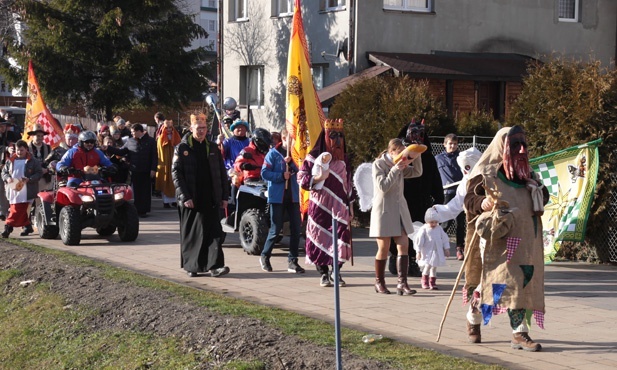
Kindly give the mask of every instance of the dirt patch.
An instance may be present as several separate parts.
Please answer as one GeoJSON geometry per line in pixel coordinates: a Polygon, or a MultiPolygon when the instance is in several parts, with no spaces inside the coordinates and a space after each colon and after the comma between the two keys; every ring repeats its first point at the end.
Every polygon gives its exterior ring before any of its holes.
{"type": "MultiPolygon", "coordinates": [[[[36,252],[26,248],[6,243],[0,243],[0,269],[17,269],[23,272],[22,276],[11,280],[0,289],[5,291],[18,288],[21,280],[33,280],[50,285],[52,291],[65,297],[68,304],[84,306],[95,309],[101,314],[93,320],[90,326],[93,331],[123,328],[151,332],[161,336],[173,336],[184,340],[187,351],[203,351],[214,359],[202,363],[202,369],[210,369],[232,360],[262,360],[269,369],[336,369],[336,357],[334,348],[318,346],[293,336],[286,336],[280,331],[254,319],[218,314],[200,306],[188,303],[170,293],[107,280],[97,268],[67,264],[53,256],[36,252]]],[[[357,357],[343,351],[343,364],[346,369],[389,369],[386,364],[357,357]]]]}

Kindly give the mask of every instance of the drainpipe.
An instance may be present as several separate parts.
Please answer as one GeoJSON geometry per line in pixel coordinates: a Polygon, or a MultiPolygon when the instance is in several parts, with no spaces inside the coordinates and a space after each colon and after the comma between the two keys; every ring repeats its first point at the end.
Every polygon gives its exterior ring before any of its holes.
{"type": "Polygon", "coordinates": [[[349,65],[349,75],[355,74],[355,28],[357,13],[357,7],[354,0],[349,0],[349,25],[348,48],[347,57],[349,65]]]}

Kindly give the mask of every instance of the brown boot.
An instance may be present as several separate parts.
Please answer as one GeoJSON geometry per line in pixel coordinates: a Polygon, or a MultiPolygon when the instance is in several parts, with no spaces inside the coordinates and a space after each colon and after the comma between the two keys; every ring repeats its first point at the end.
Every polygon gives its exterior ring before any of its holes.
{"type": "Polygon", "coordinates": [[[375,289],[376,293],[386,294],[390,294],[390,292],[387,288],[385,284],[385,269],[387,260],[379,260],[375,259],[375,277],[376,275],[375,284],[375,289]]]}
{"type": "Polygon", "coordinates": [[[533,352],[540,351],[542,347],[539,343],[534,342],[529,336],[527,332],[518,332],[513,334],[513,338],[511,342],[511,348],[516,349],[523,349],[524,351],[528,351],[533,352]]]}
{"type": "Polygon", "coordinates": [[[398,256],[397,261],[398,274],[397,295],[412,295],[417,293],[416,290],[411,289],[408,285],[407,280],[407,276],[409,263],[409,259],[407,255],[401,255],[403,256],[398,256]]]}
{"type": "Polygon", "coordinates": [[[429,284],[430,290],[439,290],[436,284],[436,277],[430,277],[429,280],[429,284]]]}
{"type": "Polygon", "coordinates": [[[481,343],[481,333],[480,324],[472,324],[467,321],[467,329],[468,339],[470,343],[481,343]]]}

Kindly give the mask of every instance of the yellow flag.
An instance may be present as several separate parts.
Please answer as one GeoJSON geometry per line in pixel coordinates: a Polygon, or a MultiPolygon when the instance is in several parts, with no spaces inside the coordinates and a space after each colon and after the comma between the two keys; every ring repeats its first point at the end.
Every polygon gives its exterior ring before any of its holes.
{"type": "MultiPolygon", "coordinates": [[[[305,157],[315,144],[322,129],[325,117],[313,83],[308,48],[302,20],[300,0],[295,0],[295,4],[288,57],[286,113],[286,126],[290,137],[294,140],[291,150],[291,155],[297,166],[301,167],[305,157]]],[[[303,215],[308,209],[308,191],[300,190],[300,208],[303,215]]]]}

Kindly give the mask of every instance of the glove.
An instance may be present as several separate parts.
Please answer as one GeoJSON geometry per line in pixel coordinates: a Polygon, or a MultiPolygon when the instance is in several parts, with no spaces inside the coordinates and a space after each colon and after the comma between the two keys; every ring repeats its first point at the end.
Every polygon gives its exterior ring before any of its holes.
{"type": "Polygon", "coordinates": [[[61,166],[63,167],[58,168],[58,174],[65,176],[70,174],[74,171],[71,170],[73,169],[66,166],[61,166]]]}
{"type": "Polygon", "coordinates": [[[252,154],[248,152],[245,152],[242,154],[243,158],[248,159],[253,159],[253,158],[252,154]]]}
{"type": "Polygon", "coordinates": [[[247,171],[253,170],[258,168],[258,167],[252,164],[248,163],[242,163],[240,166],[241,169],[247,171]]]}

